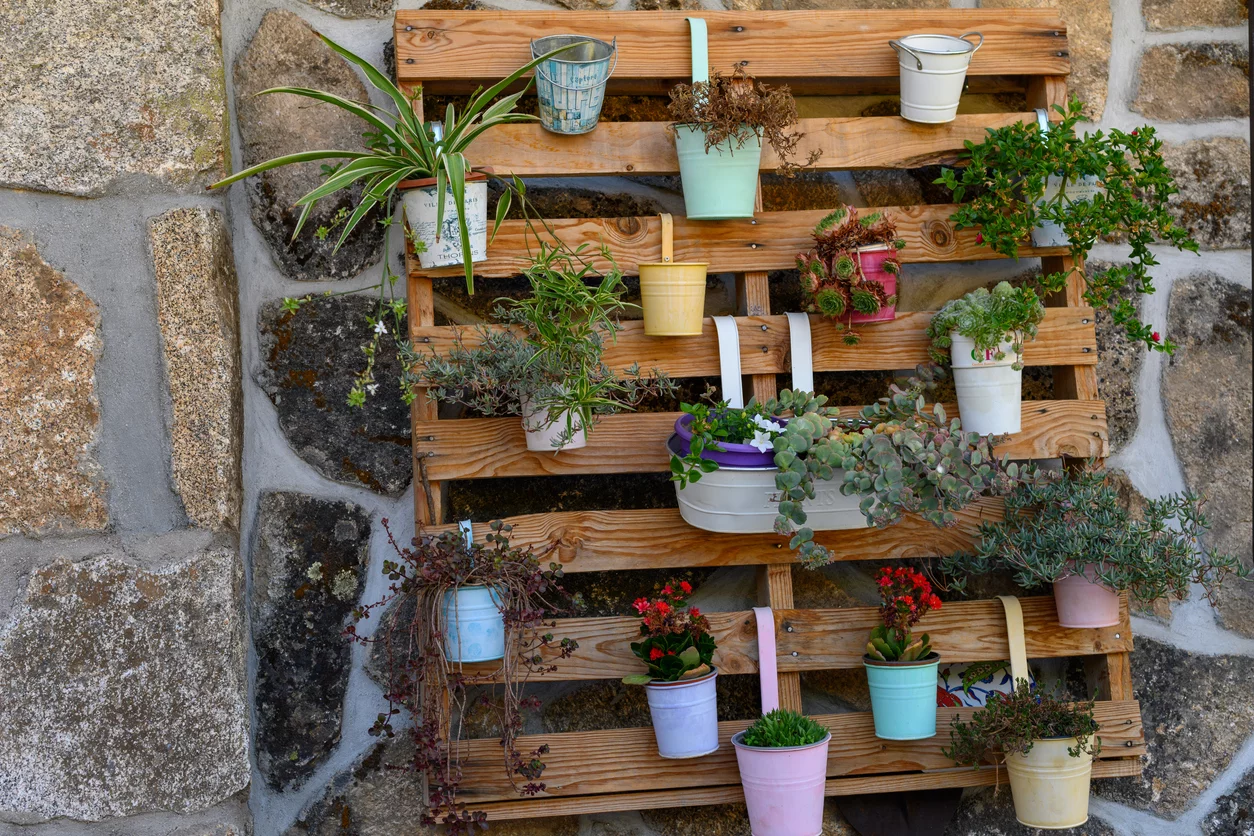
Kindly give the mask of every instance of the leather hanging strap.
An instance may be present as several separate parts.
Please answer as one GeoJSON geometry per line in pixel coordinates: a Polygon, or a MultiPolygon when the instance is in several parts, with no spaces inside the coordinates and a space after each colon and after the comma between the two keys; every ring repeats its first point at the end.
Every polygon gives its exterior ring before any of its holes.
{"type": "Polygon", "coordinates": [[[756,619],[758,647],[761,700],[761,709],[764,714],[779,708],[778,673],[777,668],[775,625],[773,611],[770,607],[755,607],[753,611],[756,619]]]}
{"type": "Polygon", "coordinates": [[[789,325],[792,375],[792,391],[813,393],[814,389],[812,342],[809,318],[807,314],[798,312],[788,312],[786,316],[789,325]]]}
{"type": "Polygon", "coordinates": [[[662,263],[668,264],[673,262],[673,217],[668,213],[660,213],[659,217],[661,225],[662,247],[662,263]]]}
{"type": "Polygon", "coordinates": [[[1021,605],[1016,596],[998,596],[1002,603],[1006,614],[1007,632],[1009,642],[1011,675],[1015,685],[1021,679],[1030,680],[1027,659],[1024,626],[1021,605]]]}
{"type": "Polygon", "coordinates": [[[744,402],[738,330],[733,316],[715,316],[713,320],[717,330],[721,377],[722,396],[731,408],[744,408],[744,402]]]}
{"type": "Polygon", "coordinates": [[[693,17],[687,17],[690,28],[692,63],[692,82],[708,83],[709,77],[708,45],[707,24],[703,18],[693,17]]]}

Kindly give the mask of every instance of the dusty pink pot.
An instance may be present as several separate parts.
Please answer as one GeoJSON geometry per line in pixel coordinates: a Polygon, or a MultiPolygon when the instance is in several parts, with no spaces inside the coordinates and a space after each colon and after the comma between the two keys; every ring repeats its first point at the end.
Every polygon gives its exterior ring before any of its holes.
{"type": "MultiPolygon", "coordinates": [[[[865,277],[882,285],[889,296],[894,296],[897,292],[897,276],[883,269],[884,261],[895,257],[897,251],[885,245],[883,249],[861,248],[858,252],[859,262],[865,277]]],[[[895,320],[896,304],[882,306],[878,314],[870,315],[855,313],[850,314],[850,321],[853,325],[895,320]]]]}
{"type": "Polygon", "coordinates": [[[1059,623],[1062,627],[1077,628],[1100,628],[1114,626],[1120,623],[1120,601],[1118,593],[1097,582],[1095,572],[1091,566],[1085,568],[1084,574],[1073,574],[1054,583],[1053,587],[1059,623]]]}
{"type": "Polygon", "coordinates": [[[732,739],[736,754],[753,836],[820,836],[823,829],[824,794],[830,733],[822,740],[812,745],[782,748],[751,747],[743,743],[744,732],[738,732],[732,739]]]}

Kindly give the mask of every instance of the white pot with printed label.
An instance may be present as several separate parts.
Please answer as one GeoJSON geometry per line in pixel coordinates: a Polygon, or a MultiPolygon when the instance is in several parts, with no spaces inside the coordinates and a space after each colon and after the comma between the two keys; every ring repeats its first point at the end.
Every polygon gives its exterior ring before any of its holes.
{"type": "Polygon", "coordinates": [[[976,351],[974,340],[952,331],[951,361],[960,417],[963,430],[984,435],[1016,434],[1021,428],[1022,369],[1013,369],[1014,364],[1021,364],[1021,358],[1014,350],[1015,338],[1002,342],[999,348],[1002,358],[997,360],[998,350],[976,351]]]}
{"type": "MultiPolygon", "coordinates": [[[[464,264],[459,224],[459,208],[451,190],[446,184],[443,216],[437,241],[437,186],[434,178],[404,181],[398,185],[405,211],[406,221],[416,240],[421,242],[425,250],[417,253],[421,267],[427,269],[464,264]]],[[[472,262],[486,261],[488,223],[487,216],[487,174],[472,172],[466,175],[464,199],[472,262]]]]}

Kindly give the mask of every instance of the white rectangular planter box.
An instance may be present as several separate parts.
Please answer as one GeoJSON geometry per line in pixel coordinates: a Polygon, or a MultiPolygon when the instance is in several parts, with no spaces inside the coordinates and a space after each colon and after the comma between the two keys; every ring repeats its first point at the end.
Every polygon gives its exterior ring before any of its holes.
{"type": "MultiPolygon", "coordinates": [[[[677,494],[681,516],[688,524],[704,530],[723,533],[773,533],[778,512],[777,505],[780,493],[775,484],[776,469],[722,467],[716,471],[702,475],[699,481],[681,489],[677,484],[677,494]]],[[[869,522],[859,509],[860,495],[842,495],[839,487],[843,482],[843,471],[836,470],[833,480],[817,482],[815,498],[804,503],[808,527],[816,531],[866,528],[869,522]]]]}

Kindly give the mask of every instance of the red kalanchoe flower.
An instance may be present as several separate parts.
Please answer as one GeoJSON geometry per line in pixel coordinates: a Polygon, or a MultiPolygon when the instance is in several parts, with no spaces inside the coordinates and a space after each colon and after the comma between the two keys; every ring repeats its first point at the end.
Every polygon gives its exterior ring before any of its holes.
{"type": "Polygon", "coordinates": [[[662,588],[661,593],[666,596],[673,596],[673,589],[670,584],[668,584],[662,588]]]}
{"type": "Polygon", "coordinates": [[[680,581],[680,588],[684,594],[691,594],[692,590],[692,587],[690,583],[686,581],[680,581]]]}
{"type": "Polygon", "coordinates": [[[1156,331],[1151,334],[1151,339],[1156,343],[1160,341],[1160,333],[1156,331]]]}
{"type": "Polygon", "coordinates": [[[647,599],[642,597],[637,599],[633,602],[633,606],[638,613],[643,614],[649,609],[650,605],[647,599]]]}
{"type": "Polygon", "coordinates": [[[650,661],[655,661],[663,657],[663,652],[657,647],[650,648],[649,657],[650,661]]]}
{"type": "Polygon", "coordinates": [[[695,618],[701,616],[700,610],[696,607],[689,607],[689,613],[691,617],[695,618]]]}
{"type": "Polygon", "coordinates": [[[977,233],[975,238],[976,244],[983,244],[984,240],[981,233],[977,233]]]}
{"type": "Polygon", "coordinates": [[[671,606],[667,602],[658,600],[655,604],[654,607],[658,613],[665,615],[671,611],[671,606]]]}

